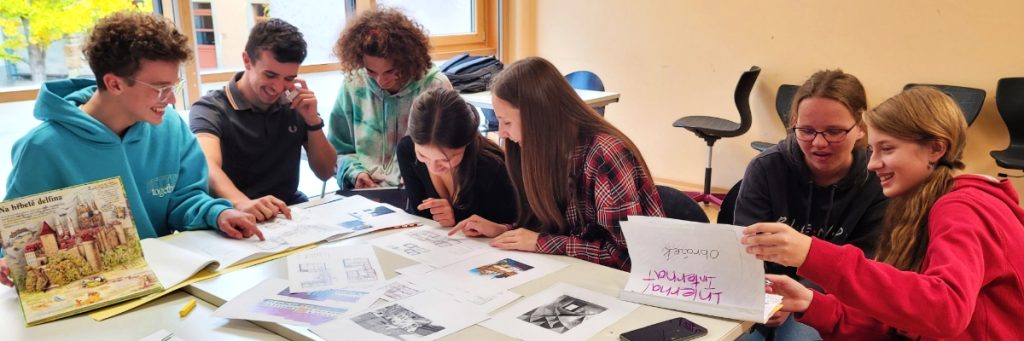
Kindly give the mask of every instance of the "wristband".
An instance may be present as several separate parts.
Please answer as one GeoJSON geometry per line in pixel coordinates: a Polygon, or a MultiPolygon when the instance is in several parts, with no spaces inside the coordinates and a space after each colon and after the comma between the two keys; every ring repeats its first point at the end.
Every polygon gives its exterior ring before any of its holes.
{"type": "Polygon", "coordinates": [[[320,122],[314,125],[307,125],[307,131],[318,131],[322,129],[325,125],[323,118],[322,120],[321,118],[320,122]]]}

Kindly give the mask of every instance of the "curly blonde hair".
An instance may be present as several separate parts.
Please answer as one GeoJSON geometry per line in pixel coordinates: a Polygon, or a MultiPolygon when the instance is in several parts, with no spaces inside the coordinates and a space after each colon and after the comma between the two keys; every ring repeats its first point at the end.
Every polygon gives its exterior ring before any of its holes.
{"type": "Polygon", "coordinates": [[[342,71],[348,74],[365,67],[362,56],[367,55],[392,60],[401,84],[424,77],[431,66],[429,39],[422,26],[398,10],[389,8],[382,8],[377,10],[365,12],[351,22],[336,42],[334,52],[339,59],[342,71]]]}
{"type": "MultiPolygon", "coordinates": [[[[124,11],[112,14],[100,20],[90,32],[83,47],[83,51],[96,78],[100,79],[109,72],[121,77],[131,77],[140,69],[142,60],[148,60],[182,62],[188,60],[193,56],[187,37],[178,31],[170,20],[156,15],[129,11],[124,11]]],[[[100,80],[97,85],[100,90],[105,90],[105,84],[100,80]]],[[[129,79],[129,85],[135,83],[129,79]]]]}

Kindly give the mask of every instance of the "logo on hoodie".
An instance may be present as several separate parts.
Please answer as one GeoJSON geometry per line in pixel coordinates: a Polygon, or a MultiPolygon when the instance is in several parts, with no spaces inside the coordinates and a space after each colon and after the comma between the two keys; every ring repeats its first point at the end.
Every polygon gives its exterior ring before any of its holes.
{"type": "Polygon", "coordinates": [[[169,174],[167,175],[159,176],[152,179],[147,182],[148,189],[151,195],[161,198],[173,192],[178,178],[178,174],[169,174]]]}

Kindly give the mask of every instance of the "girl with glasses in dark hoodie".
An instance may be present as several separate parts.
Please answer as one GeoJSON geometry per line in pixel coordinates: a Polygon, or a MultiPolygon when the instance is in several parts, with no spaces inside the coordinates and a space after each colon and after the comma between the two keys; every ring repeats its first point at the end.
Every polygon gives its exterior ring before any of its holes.
{"type": "MultiPolygon", "coordinates": [[[[874,255],[887,200],[883,194],[876,175],[867,171],[869,155],[865,147],[866,132],[862,118],[866,105],[865,90],[857,78],[840,70],[823,70],[812,75],[796,92],[791,107],[788,137],[752,160],[745,173],[737,200],[733,224],[743,226],[763,222],[783,222],[803,234],[816,237],[837,245],[850,244],[863,250],[869,257],[874,255]]],[[[821,339],[815,330],[791,319],[788,312],[778,312],[765,325],[758,325],[742,340],[760,340],[774,336],[776,340],[821,339]]],[[[801,281],[794,268],[766,262],[766,273],[788,275],[801,281]]],[[[813,287],[813,283],[802,281],[813,287]]]]}

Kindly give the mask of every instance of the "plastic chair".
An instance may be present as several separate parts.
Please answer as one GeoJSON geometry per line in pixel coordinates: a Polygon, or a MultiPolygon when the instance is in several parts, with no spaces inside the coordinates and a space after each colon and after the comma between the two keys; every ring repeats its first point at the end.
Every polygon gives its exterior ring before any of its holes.
{"type": "Polygon", "coordinates": [[[904,86],[904,91],[915,86],[926,86],[933,87],[947,94],[957,103],[966,119],[968,126],[970,126],[979,114],[986,96],[986,91],[982,89],[956,86],[951,85],[931,84],[921,84],[911,83],[904,86]]]}
{"type": "MultiPolygon", "coordinates": [[[[571,86],[575,89],[598,91],[604,91],[605,88],[599,76],[590,71],[582,70],[580,71],[575,71],[568,74],[565,77],[571,86]]],[[[603,106],[593,108],[603,117],[605,109],[603,106]]]]}
{"type": "Polygon", "coordinates": [[[740,180],[728,191],[722,203],[716,222],[720,224],[734,224],[734,217],[735,207],[742,181],[740,180]]]}
{"type": "MultiPolygon", "coordinates": [[[[792,102],[796,92],[800,87],[796,85],[784,84],[779,87],[776,97],[776,110],[779,117],[782,122],[784,127],[788,127],[789,123],[789,115],[791,108],[792,102]]],[[[751,142],[751,147],[760,152],[776,144],[774,143],[759,141],[751,142]]]]}
{"type": "Polygon", "coordinates": [[[692,199],[680,190],[667,186],[657,185],[656,189],[661,199],[663,207],[666,217],[670,218],[696,222],[702,222],[706,223],[710,221],[703,209],[692,199]]]}
{"type": "Polygon", "coordinates": [[[761,70],[758,66],[753,66],[742,74],[736,87],[734,95],[734,101],[740,116],[740,123],[716,117],[706,116],[687,116],[674,121],[673,126],[687,129],[705,141],[708,147],[707,159],[703,192],[695,196],[694,200],[700,202],[721,205],[722,200],[711,193],[712,157],[713,145],[718,139],[739,136],[747,132],[751,125],[752,121],[749,102],[750,93],[761,70]]]}
{"type": "MultiPolygon", "coordinates": [[[[1003,78],[998,81],[996,93],[996,103],[999,113],[1008,129],[1010,140],[1008,147],[1000,151],[991,151],[990,155],[994,158],[999,167],[1010,169],[1024,170],[1024,77],[1018,78],[1003,78]]],[[[1000,173],[999,176],[1006,178],[1006,174],[1000,173]]]]}

